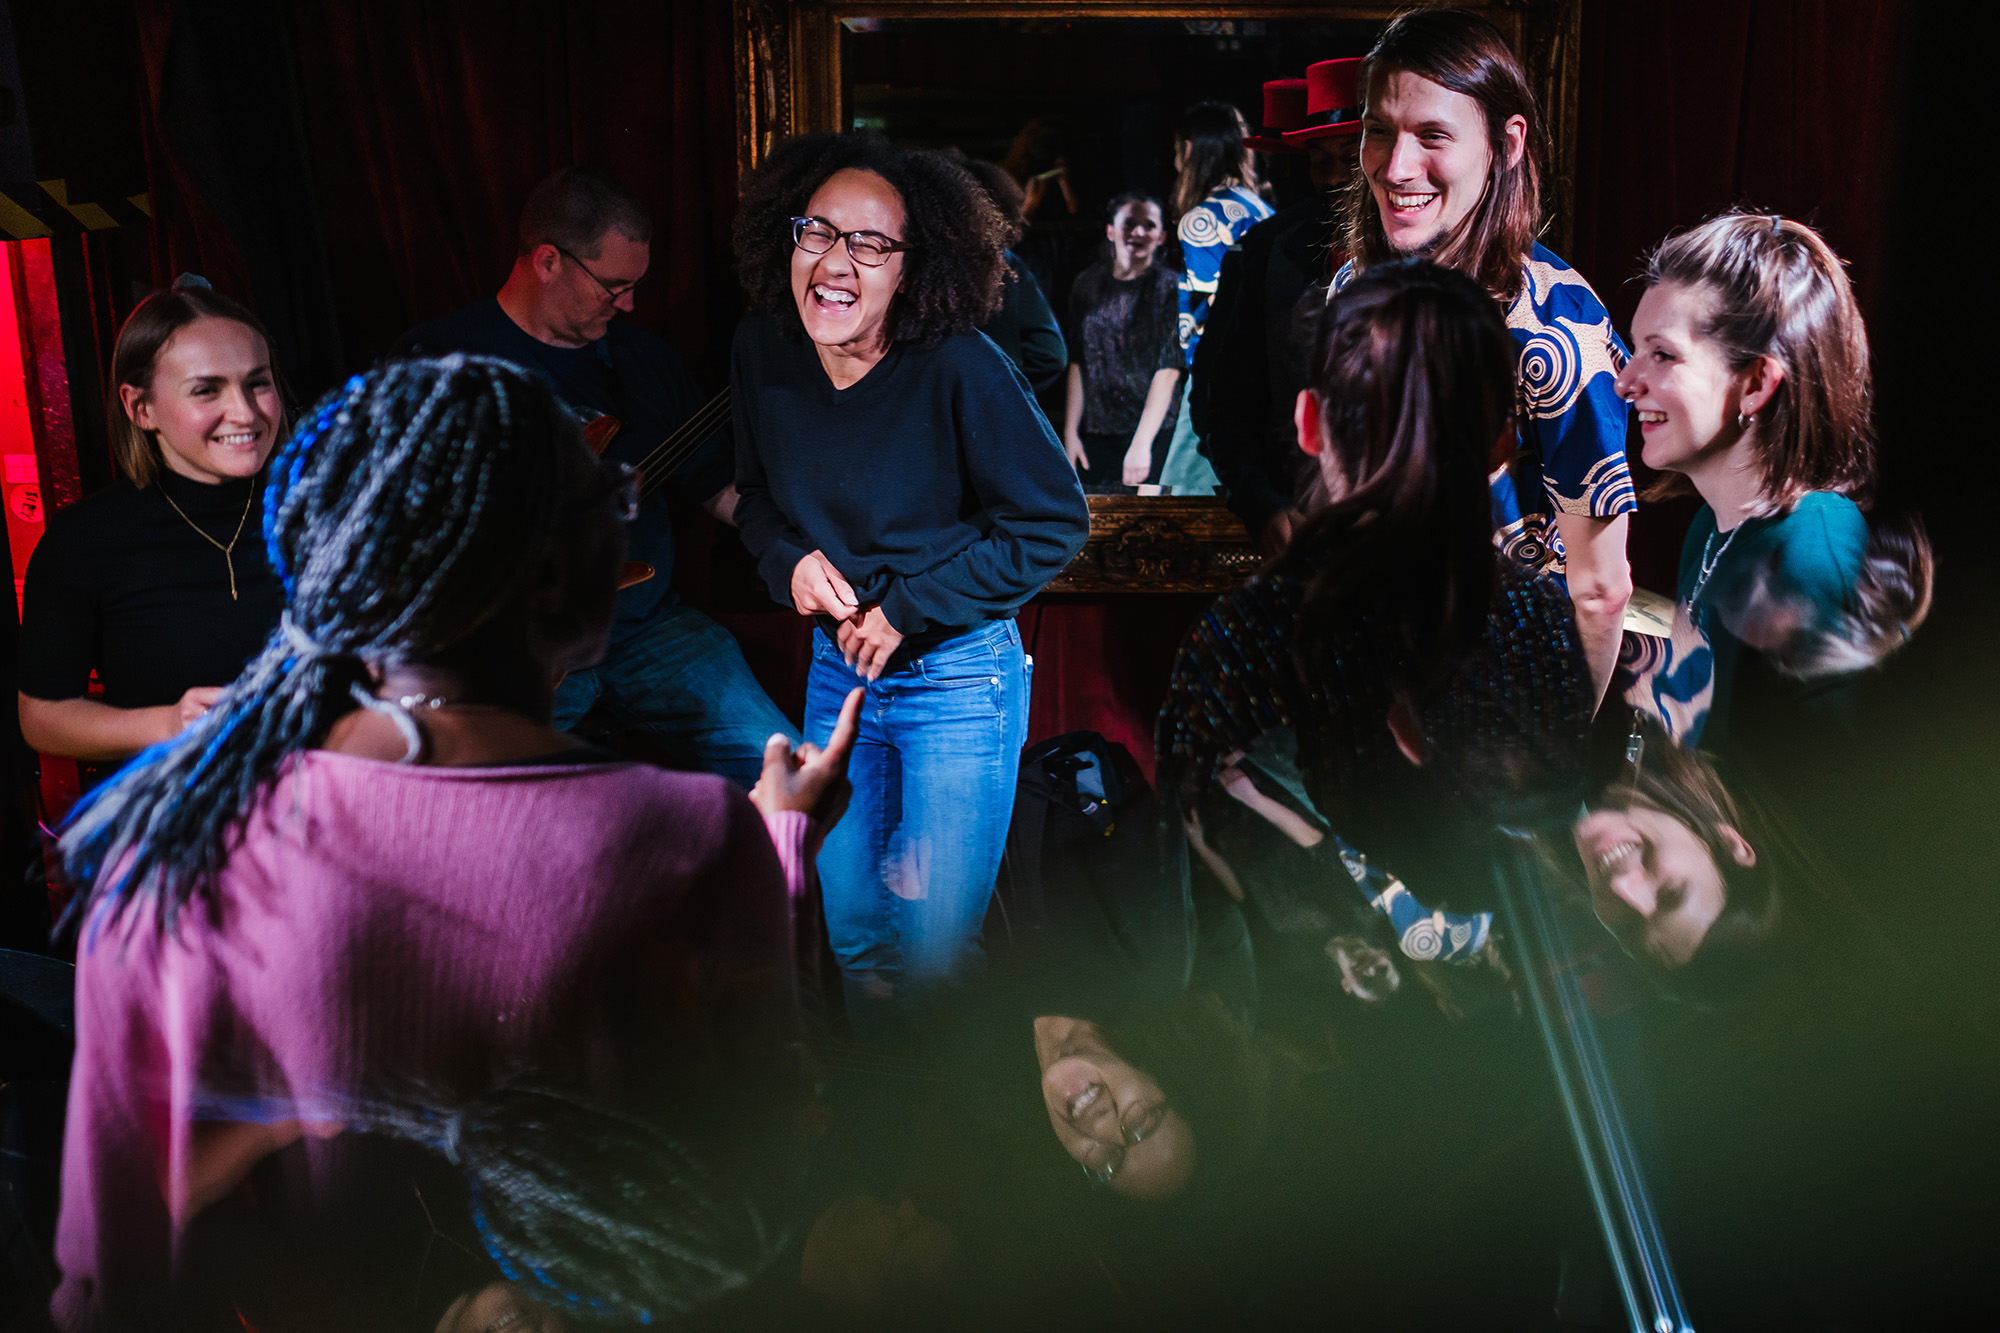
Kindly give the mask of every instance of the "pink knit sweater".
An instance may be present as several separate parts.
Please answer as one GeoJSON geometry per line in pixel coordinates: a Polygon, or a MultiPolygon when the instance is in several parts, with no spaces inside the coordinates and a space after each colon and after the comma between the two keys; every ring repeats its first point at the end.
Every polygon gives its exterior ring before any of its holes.
{"type": "Polygon", "coordinates": [[[302,756],[257,809],[222,878],[220,912],[186,911],[173,938],[163,938],[142,911],[85,944],[77,972],[77,1048],[70,1096],[57,1255],[63,1273],[53,1312],[64,1329],[147,1326],[171,1289],[176,1236],[197,1209],[235,1178],[229,1126],[208,1118],[217,1104],[299,1106],[426,1089],[472,1093],[523,1069],[578,1084],[612,1104],[643,1095],[642,1085],[694,1066],[750,1069],[768,1063],[797,1035],[790,897],[802,889],[807,816],[787,813],[766,821],[724,780],[624,764],[467,769],[399,766],[313,751],[302,756]]]}

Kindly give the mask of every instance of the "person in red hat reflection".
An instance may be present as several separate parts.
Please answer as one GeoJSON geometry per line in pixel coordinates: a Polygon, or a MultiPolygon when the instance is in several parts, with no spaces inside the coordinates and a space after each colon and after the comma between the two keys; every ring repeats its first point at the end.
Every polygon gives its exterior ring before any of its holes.
{"type": "Polygon", "coordinates": [[[1274,80],[1265,84],[1264,134],[1245,141],[1260,152],[1303,155],[1313,188],[1311,198],[1282,210],[1250,232],[1223,260],[1218,289],[1195,361],[1190,408],[1202,448],[1223,486],[1228,503],[1268,556],[1282,552],[1299,517],[1300,489],[1310,474],[1292,419],[1293,406],[1306,381],[1301,339],[1294,337],[1300,300],[1318,298],[1344,255],[1334,253],[1334,220],[1339,194],[1354,179],[1360,140],[1359,57],[1318,62],[1308,68],[1306,78],[1274,80]]]}
{"type": "Polygon", "coordinates": [[[1614,385],[1628,355],[1601,301],[1583,277],[1535,240],[1544,219],[1541,189],[1545,135],[1539,108],[1516,56],[1490,21],[1463,9],[1408,10],[1386,27],[1364,63],[1361,162],[1366,188],[1349,193],[1344,224],[1350,259],[1331,284],[1336,296],[1363,268],[1403,257],[1424,256],[1474,277],[1500,301],[1519,355],[1517,430],[1497,453],[1492,480],[1497,543],[1518,563],[1565,579],[1599,699],[1617,663],[1631,581],[1625,553],[1627,525],[1637,503],[1624,452],[1630,416],[1614,385]]]}

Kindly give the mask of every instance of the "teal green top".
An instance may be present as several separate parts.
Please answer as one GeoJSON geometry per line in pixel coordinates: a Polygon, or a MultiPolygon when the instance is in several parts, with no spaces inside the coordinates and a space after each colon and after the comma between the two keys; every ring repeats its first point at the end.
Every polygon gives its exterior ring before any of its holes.
{"type": "MultiPolygon", "coordinates": [[[[1868,532],[1866,518],[1852,499],[1834,492],[1811,492],[1784,514],[1745,520],[1729,533],[1719,533],[1713,509],[1703,505],[1685,538],[1680,566],[1679,602],[1713,652],[1712,695],[1706,716],[1711,746],[1726,714],[1732,685],[1745,645],[1731,626],[1743,627],[1744,612],[1775,633],[1827,629],[1836,616],[1850,609],[1862,571],[1868,532]],[[1701,573],[1705,560],[1713,563],[1706,582],[1701,573]]],[[[1704,728],[1699,720],[1683,742],[1695,744],[1704,728]]]]}

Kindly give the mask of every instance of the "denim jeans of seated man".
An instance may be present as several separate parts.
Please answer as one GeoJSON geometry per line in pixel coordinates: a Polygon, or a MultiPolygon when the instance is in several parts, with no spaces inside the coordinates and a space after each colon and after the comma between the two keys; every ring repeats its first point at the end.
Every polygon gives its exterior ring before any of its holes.
{"type": "Polygon", "coordinates": [[[842,970],[847,1010],[858,1036],[893,1031],[897,1021],[890,1003],[901,992],[950,977],[979,962],[981,930],[1005,846],[1029,714],[1031,664],[1024,654],[1017,624],[1012,619],[991,621],[947,641],[870,684],[847,667],[833,638],[816,629],[806,705],[806,736],[824,745],[846,695],[857,685],[867,690],[848,771],[853,790],[846,814],[825,841],[818,863],[830,943],[842,970]]]}
{"type": "Polygon", "coordinates": [[[760,776],[765,745],[772,734],[781,732],[798,744],[799,733],[758,684],[731,633],[704,614],[679,602],[670,602],[613,640],[599,665],[568,674],[555,692],[553,724],[560,730],[573,730],[588,714],[611,730],[637,731],[662,749],[676,766],[720,774],[747,790],[760,776]]]}

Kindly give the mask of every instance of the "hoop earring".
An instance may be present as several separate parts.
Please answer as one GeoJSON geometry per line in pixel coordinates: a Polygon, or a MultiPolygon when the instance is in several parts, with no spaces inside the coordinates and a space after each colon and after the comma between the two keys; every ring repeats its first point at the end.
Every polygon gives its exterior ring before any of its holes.
{"type": "Polygon", "coordinates": [[[1740,431],[1745,431],[1752,427],[1756,424],[1756,417],[1754,413],[1746,415],[1740,411],[1736,417],[1736,425],[1740,431]]]}

